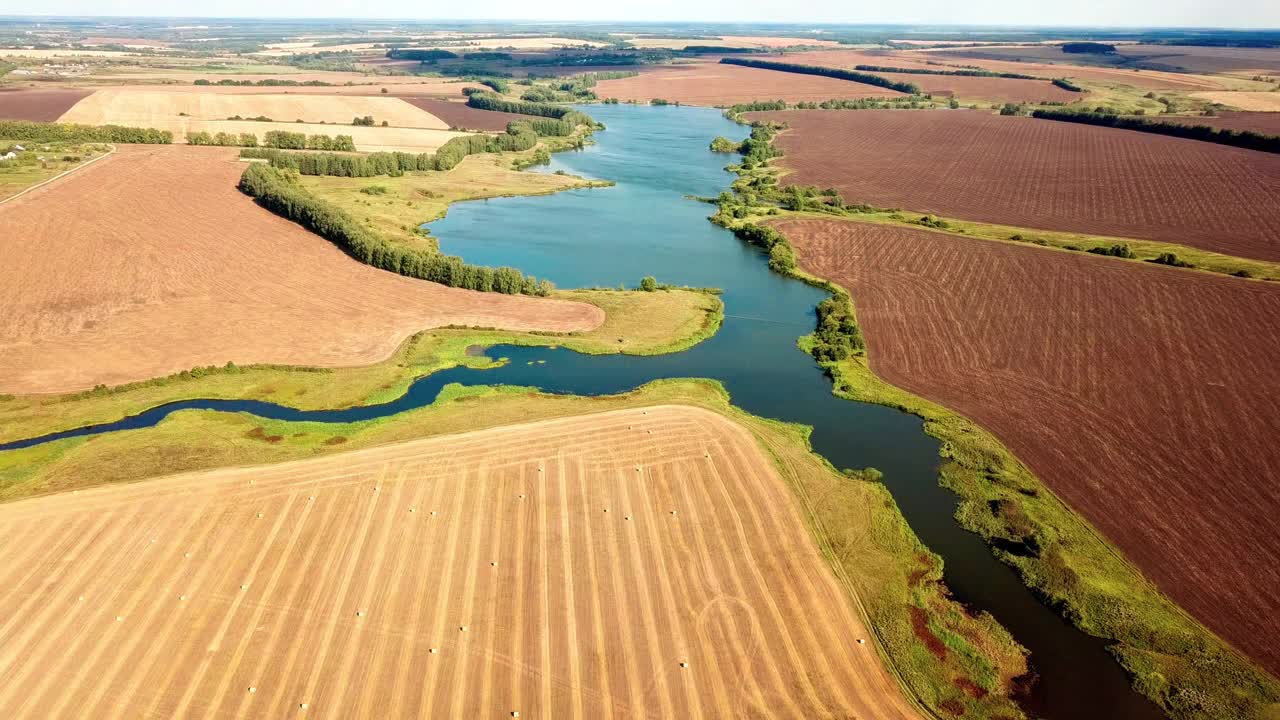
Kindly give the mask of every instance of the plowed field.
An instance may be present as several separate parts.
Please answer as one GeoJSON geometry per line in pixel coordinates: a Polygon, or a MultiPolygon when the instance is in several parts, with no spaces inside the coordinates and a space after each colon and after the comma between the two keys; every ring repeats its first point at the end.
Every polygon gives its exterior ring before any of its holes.
{"type": "Polygon", "coordinates": [[[799,220],[778,225],[797,248],[802,268],[849,288],[868,339],[873,370],[889,382],[962,413],[991,431],[1070,505],[1091,521],[1174,600],[1273,673],[1280,673],[1280,445],[1280,286],[1014,245],[969,240],[926,231],[830,221],[799,220]]]}
{"type": "Polygon", "coordinates": [[[426,718],[816,717],[903,718],[916,716],[882,666],[861,621],[807,534],[791,493],[747,430],[707,410],[666,406],[511,426],[278,465],[208,472],[43,498],[0,507],[0,535],[7,550],[0,581],[0,715],[43,718],[224,717],[426,718]]]}
{"type": "Polygon", "coordinates": [[[566,331],[595,328],[604,320],[600,309],[586,304],[454,289],[381,271],[352,260],[327,241],[259,207],[235,188],[243,167],[233,149],[180,146],[121,146],[117,153],[6,204],[0,218],[0,369],[0,393],[58,392],[145,379],[210,364],[266,362],[333,366],[368,363],[386,358],[410,333],[449,324],[566,331]]]}
{"type": "Polygon", "coordinates": [[[903,93],[866,84],[817,76],[712,63],[700,63],[680,66],[665,66],[651,70],[645,70],[635,77],[600,81],[594,89],[599,97],[644,102],[658,98],[689,105],[722,106],[759,100],[785,100],[790,102],[899,96],[903,93]]]}
{"type": "Polygon", "coordinates": [[[84,89],[41,88],[33,89],[0,90],[0,119],[51,122],[56,120],[71,107],[93,91],[84,89]]]}
{"type": "Polygon", "coordinates": [[[783,181],[837,188],[847,201],[1023,227],[1161,240],[1249,258],[1280,261],[1280,216],[1268,209],[1280,206],[1280,159],[1278,155],[1153,134],[1022,117],[1006,117],[970,111],[863,111],[793,111],[754,113],[749,117],[785,120],[791,128],[775,141],[786,154],[777,163],[793,171],[783,181]]]}
{"type": "Polygon", "coordinates": [[[423,97],[405,97],[404,101],[431,114],[446,123],[448,127],[479,131],[504,131],[510,122],[520,120],[529,120],[530,116],[504,112],[483,110],[470,107],[463,102],[452,102],[440,99],[423,97]]]}

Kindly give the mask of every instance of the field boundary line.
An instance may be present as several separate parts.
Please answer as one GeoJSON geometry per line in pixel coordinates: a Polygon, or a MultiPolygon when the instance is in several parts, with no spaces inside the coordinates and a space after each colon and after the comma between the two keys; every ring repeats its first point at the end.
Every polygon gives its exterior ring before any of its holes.
{"type": "Polygon", "coordinates": [[[65,176],[80,170],[109,156],[114,154],[118,148],[111,144],[111,150],[104,154],[87,161],[34,185],[29,187],[10,197],[0,200],[0,205],[4,204],[17,199],[33,191],[58,180],[65,176]]]}

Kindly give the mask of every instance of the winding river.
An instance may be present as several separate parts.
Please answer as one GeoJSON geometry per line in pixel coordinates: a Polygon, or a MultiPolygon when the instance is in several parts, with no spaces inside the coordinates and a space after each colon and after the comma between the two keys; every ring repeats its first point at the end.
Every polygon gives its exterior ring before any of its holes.
{"type": "Polygon", "coordinates": [[[609,127],[584,151],[557,154],[547,170],[616,181],[616,187],[573,190],[550,196],[506,198],[457,204],[431,227],[445,251],[477,264],[514,266],[565,287],[636,285],[645,274],[671,284],[722,288],[727,315],[722,329],[710,339],[682,353],[651,357],[581,355],[564,349],[498,346],[485,350],[488,356],[510,358],[508,363],[490,370],[455,368],[418,379],[404,396],[385,404],[330,411],[302,411],[259,401],[193,400],[161,406],[121,421],[2,445],[0,451],[72,436],[151,426],[178,409],[207,409],[251,413],[272,419],[344,422],[380,417],[429,404],[447,383],[532,385],[551,393],[612,394],[661,378],[706,377],[722,381],[736,405],[754,414],[811,425],[813,448],[839,468],[877,467],[913,530],[945,561],[945,578],[956,598],[976,609],[989,611],[1027,647],[1037,676],[1022,703],[1031,715],[1052,718],[1162,718],[1156,706],[1132,691],[1122,671],[1100,641],[1079,632],[1034,598],[1008,567],[997,561],[981,540],[954,522],[956,497],[937,484],[938,442],[923,433],[920,419],[892,409],[837,399],[820,367],[794,343],[814,327],[814,308],[825,293],[770,272],[762,254],[706,220],[709,207],[686,196],[715,196],[734,179],[722,167],[729,159],[706,150],[713,136],[745,137],[745,129],[706,109],[594,105],[588,111],[609,127]]]}

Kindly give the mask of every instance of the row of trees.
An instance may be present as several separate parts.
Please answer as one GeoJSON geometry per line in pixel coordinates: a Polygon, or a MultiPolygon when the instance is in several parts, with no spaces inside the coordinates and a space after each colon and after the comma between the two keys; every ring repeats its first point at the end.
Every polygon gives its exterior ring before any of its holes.
{"type": "Polygon", "coordinates": [[[1012,79],[1040,80],[1040,78],[1024,74],[1005,72],[999,72],[981,69],[939,70],[924,68],[905,68],[869,65],[856,65],[855,69],[859,71],[908,74],[979,77],[994,77],[1012,79]]]}
{"type": "Polygon", "coordinates": [[[1082,87],[1075,84],[1064,78],[1056,78],[1051,81],[1053,85],[1071,92],[1085,92],[1082,87]]]}
{"type": "Polygon", "coordinates": [[[389,242],[339,209],[317,198],[300,185],[291,174],[268,165],[254,163],[247,168],[240,181],[239,188],[268,210],[296,222],[332,242],[357,260],[381,269],[454,287],[507,294],[548,295],[554,287],[547,281],[540,281],[513,268],[492,268],[466,264],[460,258],[417,247],[407,247],[389,242]]]}
{"type": "Polygon", "coordinates": [[[538,136],[531,121],[516,121],[509,124],[507,133],[503,135],[474,134],[452,138],[433,153],[378,152],[361,155],[348,155],[331,152],[284,152],[274,147],[245,149],[241,153],[242,158],[267,160],[273,168],[295,171],[304,175],[320,175],[346,177],[400,176],[409,171],[450,170],[470,154],[497,152],[517,152],[531,149],[537,144],[538,136]]]}
{"type": "Polygon", "coordinates": [[[256,148],[258,144],[257,136],[252,133],[243,133],[237,134],[225,132],[210,133],[206,131],[188,132],[187,141],[188,145],[211,146],[225,146],[251,148],[256,148]]]}
{"type": "Polygon", "coordinates": [[[540,102],[508,100],[490,92],[473,92],[468,97],[467,104],[475,109],[504,112],[565,120],[577,125],[593,125],[594,121],[585,114],[566,106],[540,102]]]}
{"type": "Polygon", "coordinates": [[[387,51],[386,56],[391,59],[406,60],[414,60],[422,62],[435,61],[443,59],[454,59],[460,57],[455,53],[450,51],[438,49],[419,49],[398,48],[387,51]]]}
{"type": "Polygon", "coordinates": [[[890,80],[881,76],[843,69],[743,58],[722,58],[720,63],[763,69],[827,77],[863,83],[911,94],[920,94],[920,88],[914,84],[890,80]]]}
{"type": "Polygon", "coordinates": [[[1188,125],[1155,121],[1106,113],[1043,109],[1033,111],[1032,116],[1038,118],[1087,124],[1159,134],[1210,142],[1273,153],[1280,153],[1280,136],[1199,125],[1188,125]]]}
{"type": "Polygon", "coordinates": [[[0,136],[9,140],[35,142],[94,142],[140,144],[170,144],[174,141],[172,132],[147,128],[136,128],[113,125],[102,125],[98,126],[77,124],[10,120],[0,120],[0,136]]]}
{"type": "Polygon", "coordinates": [[[265,133],[262,144],[269,148],[300,150],[315,150],[341,152],[354,152],[356,148],[352,137],[348,135],[331,136],[322,134],[310,135],[286,131],[274,130],[265,133]]]}
{"type": "Polygon", "coordinates": [[[333,83],[317,80],[302,81],[286,79],[269,78],[257,80],[240,80],[225,78],[214,81],[206,79],[196,79],[193,84],[197,86],[247,86],[272,87],[283,86],[287,87],[304,86],[332,86],[333,83]]]}

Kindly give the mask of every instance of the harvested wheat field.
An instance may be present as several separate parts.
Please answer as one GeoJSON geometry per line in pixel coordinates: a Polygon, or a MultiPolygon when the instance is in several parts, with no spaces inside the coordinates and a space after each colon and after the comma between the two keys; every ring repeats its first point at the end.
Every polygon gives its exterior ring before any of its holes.
{"type": "Polygon", "coordinates": [[[881,665],[865,628],[808,535],[790,492],[748,431],[717,414],[689,407],[661,406],[504,427],[271,466],[204,472],[0,506],[0,537],[13,549],[0,571],[0,674],[0,712],[9,717],[278,717],[387,718],[820,717],[907,718],[916,715],[881,665]]]}
{"type": "Polygon", "coordinates": [[[398,98],[328,95],[283,94],[278,91],[274,94],[231,94],[140,89],[125,89],[101,89],[77,103],[61,117],[62,121],[89,124],[125,124],[134,125],[178,121],[224,121],[234,116],[247,118],[264,116],[279,122],[293,123],[298,120],[308,124],[324,123],[349,126],[355,117],[372,116],[377,124],[386,121],[394,128],[448,129],[448,123],[398,98]]]}
{"type": "Polygon", "coordinates": [[[1263,260],[1280,260],[1280,217],[1263,209],[1280,206],[1280,156],[1188,139],[1024,117],[1004,117],[972,111],[812,110],[751,113],[750,118],[783,120],[791,127],[775,141],[785,154],[777,163],[791,171],[783,182],[838,188],[846,201],[1013,226],[1168,241],[1227,254],[1263,260]]]}
{"type": "Polygon", "coordinates": [[[530,116],[497,111],[482,110],[470,107],[464,102],[452,102],[436,98],[420,97],[406,97],[404,101],[442,120],[448,127],[478,131],[504,131],[511,121],[530,120],[530,116]]]}
{"type": "Polygon", "coordinates": [[[604,320],[600,309],[586,304],[454,289],[385,272],[352,260],[327,241],[259,207],[235,188],[243,167],[233,149],[178,146],[121,146],[117,153],[4,205],[0,225],[7,260],[0,268],[0,393],[61,392],[146,379],[209,364],[260,362],[336,366],[370,363],[387,358],[406,337],[419,330],[453,324],[531,330],[575,331],[594,328],[604,320]]]}
{"type": "Polygon", "coordinates": [[[1270,671],[1280,673],[1280,488],[1280,362],[1280,286],[1020,245],[979,241],[926,231],[847,222],[798,220],[777,224],[795,246],[803,269],[849,288],[867,338],[873,371],[889,382],[959,412],[991,431],[1056,493],[1097,527],[1170,597],[1270,671]]]}
{"type": "Polygon", "coordinates": [[[1270,91],[1266,92],[1238,91],[1224,91],[1222,92],[1205,92],[1193,93],[1193,97],[1225,105],[1247,111],[1280,113],[1280,92],[1270,91]]]}
{"type": "Polygon", "coordinates": [[[67,88],[32,88],[30,89],[0,89],[0,119],[46,122],[55,121],[72,106],[90,94],[92,90],[67,88]]]}
{"type": "Polygon", "coordinates": [[[597,95],[604,98],[644,102],[658,98],[689,105],[722,106],[759,100],[785,100],[789,102],[900,96],[899,92],[866,84],[824,77],[712,63],[699,63],[646,69],[633,77],[600,81],[595,88],[597,95]]]}

